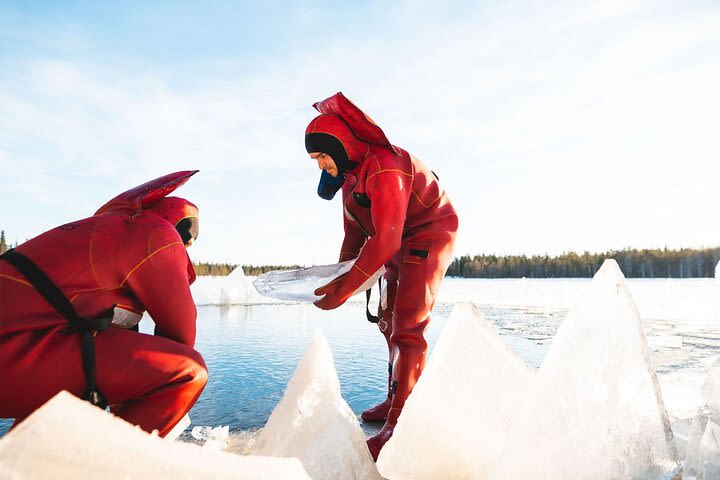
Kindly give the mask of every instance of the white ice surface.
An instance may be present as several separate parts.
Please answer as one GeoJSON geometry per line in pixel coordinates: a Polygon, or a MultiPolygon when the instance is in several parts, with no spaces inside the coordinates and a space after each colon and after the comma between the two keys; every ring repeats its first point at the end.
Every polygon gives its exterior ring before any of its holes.
{"type": "Polygon", "coordinates": [[[494,326],[486,320],[475,306],[465,302],[455,306],[421,377],[404,407],[393,436],[380,453],[377,466],[384,477],[399,479],[483,478],[501,450],[512,419],[528,390],[533,370],[504,343],[494,326]]]}
{"type": "MultiPolygon", "coordinates": [[[[281,270],[269,272],[259,276],[253,281],[253,285],[261,295],[278,300],[306,302],[313,302],[322,298],[313,294],[316,289],[329,283],[337,277],[349,271],[355,263],[355,259],[336,264],[316,266],[295,270],[281,270]]],[[[364,292],[375,284],[380,276],[384,273],[385,269],[382,267],[356,290],[353,295],[364,292]]]]}
{"type": "Polygon", "coordinates": [[[503,450],[489,478],[504,479],[532,478],[537,479],[606,479],[610,478],[645,479],[672,478],[679,470],[676,448],[656,377],[649,360],[645,335],[636,309],[616,262],[607,259],[594,278],[587,294],[569,314],[559,329],[526,397],[526,404],[517,412],[503,450]]]}
{"type": "Polygon", "coordinates": [[[147,433],[65,392],[61,392],[53,398],[0,440],[0,479],[110,479],[169,479],[173,480],[205,478],[218,479],[310,479],[298,460],[263,457],[244,457],[202,448],[197,445],[168,441],[147,433]]]}
{"type": "Polygon", "coordinates": [[[321,331],[317,331],[312,342],[300,361],[296,370],[287,387],[283,397],[272,413],[266,425],[259,434],[251,451],[253,455],[297,457],[314,480],[333,479],[380,479],[379,474],[367,448],[365,437],[357,418],[341,395],[339,382],[335,368],[332,353],[321,331]]]}

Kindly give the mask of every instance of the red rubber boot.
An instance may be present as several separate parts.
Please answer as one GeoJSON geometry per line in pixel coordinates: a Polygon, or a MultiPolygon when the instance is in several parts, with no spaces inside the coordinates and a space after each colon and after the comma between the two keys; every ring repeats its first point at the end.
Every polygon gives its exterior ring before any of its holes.
{"type": "MultiPolygon", "coordinates": [[[[389,411],[392,397],[391,389],[392,379],[392,363],[388,363],[388,391],[387,398],[379,404],[361,413],[361,419],[365,422],[385,422],[389,411]]],[[[391,349],[390,344],[388,349],[391,349]]]]}
{"type": "Polygon", "coordinates": [[[384,426],[376,435],[367,440],[367,444],[370,452],[376,462],[380,451],[387,441],[391,438],[405,402],[412,390],[418,378],[424,367],[426,352],[425,350],[412,350],[404,353],[401,349],[398,354],[398,358],[395,365],[392,386],[394,393],[392,397],[390,406],[384,426]]]}

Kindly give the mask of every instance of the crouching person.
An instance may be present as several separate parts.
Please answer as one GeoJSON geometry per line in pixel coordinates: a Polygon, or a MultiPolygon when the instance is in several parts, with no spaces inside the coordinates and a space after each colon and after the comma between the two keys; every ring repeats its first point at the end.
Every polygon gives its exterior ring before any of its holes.
{"type": "Polygon", "coordinates": [[[149,432],[156,430],[164,437],[196,403],[209,376],[203,359],[194,347],[196,332],[196,308],[189,289],[196,276],[186,250],[197,236],[198,209],[186,199],[165,196],[188,180],[195,170],[167,175],[123,193],[100,208],[95,215],[54,228],[24,243],[0,257],[0,418],[15,418],[15,425],[60,391],[65,390],[102,408],[109,406],[114,414],[149,432]],[[133,325],[127,318],[138,318],[146,310],[155,322],[155,335],[144,334],[115,324],[133,325]]]}

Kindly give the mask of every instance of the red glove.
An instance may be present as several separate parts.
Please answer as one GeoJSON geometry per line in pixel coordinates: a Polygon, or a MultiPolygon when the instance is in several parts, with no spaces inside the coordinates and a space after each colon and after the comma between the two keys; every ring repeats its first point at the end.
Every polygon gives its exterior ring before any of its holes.
{"type": "Polygon", "coordinates": [[[315,290],[314,295],[324,297],[314,302],[317,307],[326,310],[334,309],[340,306],[354,293],[343,287],[344,281],[347,277],[348,273],[338,276],[329,283],[315,290]]]}

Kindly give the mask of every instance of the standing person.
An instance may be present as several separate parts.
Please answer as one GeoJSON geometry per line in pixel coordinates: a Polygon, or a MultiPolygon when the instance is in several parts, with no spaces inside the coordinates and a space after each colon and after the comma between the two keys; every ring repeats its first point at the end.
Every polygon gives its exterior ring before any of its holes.
{"type": "Polygon", "coordinates": [[[323,171],[318,193],[329,200],[342,185],[345,235],[340,254],[340,261],[357,258],[353,268],[347,273],[315,291],[316,295],[325,295],[314,304],[323,309],[332,309],[341,305],[375,272],[384,265],[386,269],[384,276],[387,286],[381,297],[378,325],[387,342],[389,354],[388,395],[382,403],[362,413],[363,421],[385,421],[380,432],[368,440],[368,446],[374,459],[391,436],[405,402],[424,368],[427,346],[424,336],[441,281],[451,260],[458,223],[456,212],[438,181],[438,177],[416,158],[404,150],[391,144],[381,129],[341,93],[313,105],[320,113],[307,127],[305,137],[306,150],[323,171]]]}
{"type": "Polygon", "coordinates": [[[197,237],[198,208],[186,199],[166,196],[188,180],[197,171],[186,171],[164,176],[123,193],[106,204],[93,216],[54,228],[24,243],[0,256],[0,369],[2,381],[0,392],[0,418],[16,418],[15,425],[60,391],[65,390],[103,408],[108,404],[116,415],[148,431],[158,430],[161,436],[166,435],[197,401],[207,381],[207,370],[201,355],[193,349],[196,333],[196,308],[189,288],[196,275],[185,248],[197,237]],[[155,322],[155,336],[109,325],[122,317],[138,318],[146,310],[155,322]]]}

